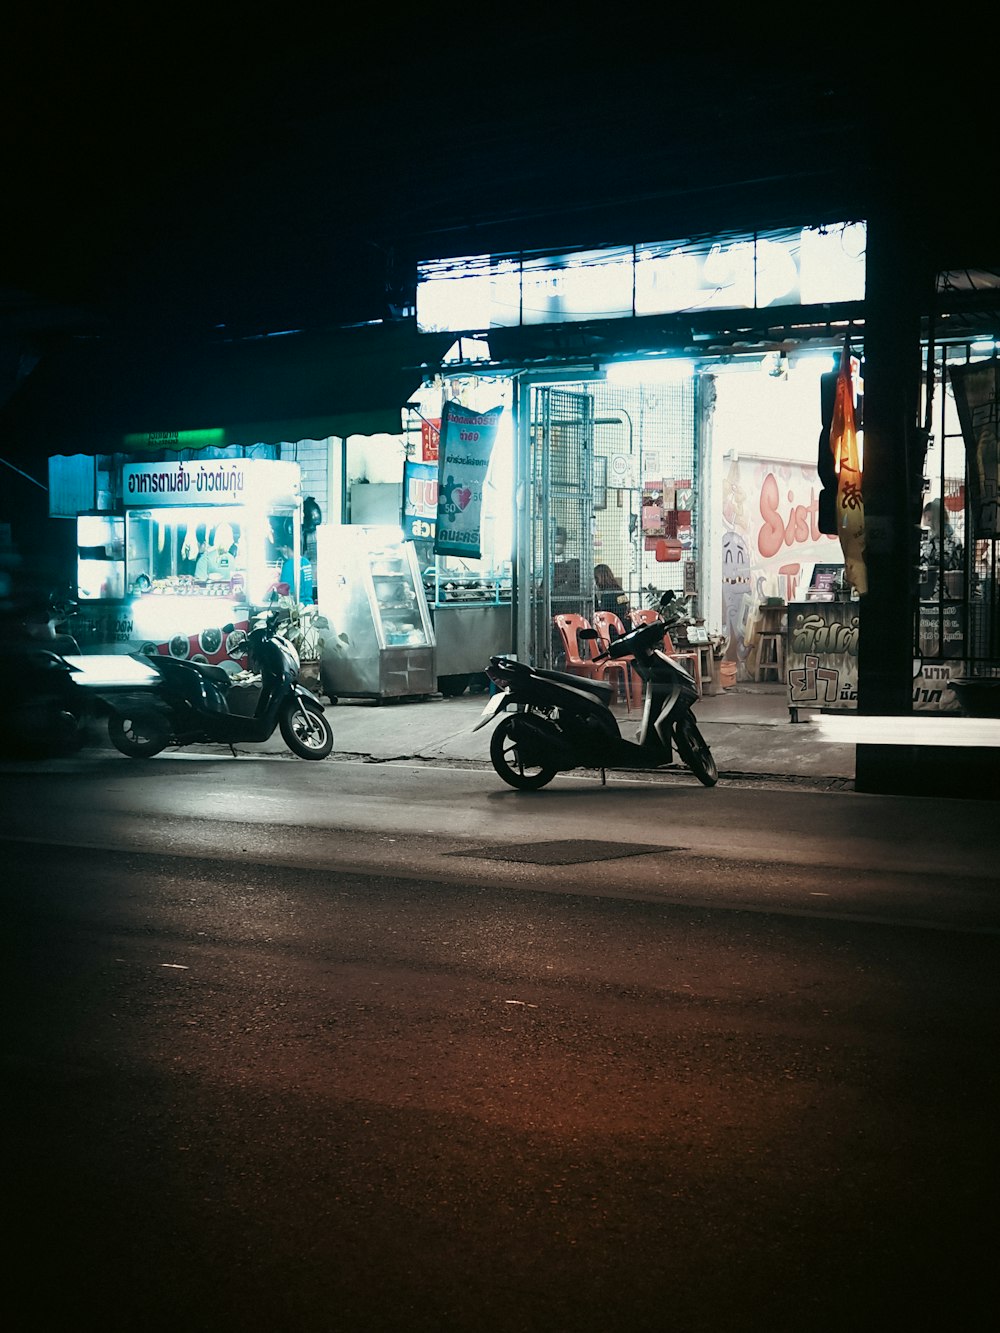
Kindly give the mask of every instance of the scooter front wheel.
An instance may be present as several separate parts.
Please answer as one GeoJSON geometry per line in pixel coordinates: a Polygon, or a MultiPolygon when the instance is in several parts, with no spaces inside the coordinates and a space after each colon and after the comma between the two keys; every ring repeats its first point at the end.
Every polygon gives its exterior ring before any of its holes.
{"type": "Polygon", "coordinates": [[[526,763],[522,756],[517,736],[519,720],[516,715],[504,718],[493,732],[490,744],[490,755],[495,771],[509,785],[520,790],[538,790],[554,778],[558,770],[542,765],[526,763]]]}
{"type": "Polygon", "coordinates": [[[284,707],[279,718],[279,727],[283,739],[293,753],[303,760],[323,760],[331,753],[334,743],[333,731],[330,723],[321,709],[310,700],[294,697],[284,707]]]}
{"type": "Polygon", "coordinates": [[[712,786],[718,782],[718,772],[716,763],[708,745],[702,736],[693,717],[686,712],[676,723],[674,732],[676,747],[681,758],[703,785],[712,786]]]}
{"type": "Polygon", "coordinates": [[[153,712],[129,714],[111,713],[108,725],[108,735],[113,746],[121,753],[132,758],[150,758],[161,752],[170,742],[170,729],[166,719],[153,712]]]}

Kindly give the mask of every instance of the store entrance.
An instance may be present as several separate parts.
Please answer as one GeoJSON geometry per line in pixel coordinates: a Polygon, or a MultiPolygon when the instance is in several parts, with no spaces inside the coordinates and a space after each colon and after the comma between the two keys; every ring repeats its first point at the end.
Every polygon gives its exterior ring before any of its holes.
{"type": "Polygon", "coordinates": [[[591,618],[593,611],[593,455],[594,405],[591,395],[545,386],[533,393],[530,442],[532,511],[530,560],[532,597],[530,660],[549,669],[559,663],[561,643],[553,628],[553,616],[564,612],[591,618]]]}

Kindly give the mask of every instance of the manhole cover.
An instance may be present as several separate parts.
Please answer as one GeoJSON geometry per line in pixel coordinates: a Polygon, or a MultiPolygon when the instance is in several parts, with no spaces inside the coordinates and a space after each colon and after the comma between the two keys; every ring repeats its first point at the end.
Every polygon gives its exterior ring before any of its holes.
{"type": "Polygon", "coordinates": [[[624,844],[593,840],[564,840],[524,845],[497,844],[452,852],[448,855],[545,865],[565,865],[679,851],[679,847],[628,843],[624,844]]]}

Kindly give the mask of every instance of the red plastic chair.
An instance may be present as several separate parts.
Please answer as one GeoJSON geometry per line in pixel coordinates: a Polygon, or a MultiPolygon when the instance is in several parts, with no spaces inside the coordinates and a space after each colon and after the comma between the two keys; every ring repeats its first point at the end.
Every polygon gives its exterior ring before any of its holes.
{"type": "Polygon", "coordinates": [[[581,631],[591,629],[590,623],[583,616],[573,613],[561,613],[553,616],[553,622],[560,635],[564,651],[566,671],[591,679],[602,678],[599,668],[604,665],[595,663],[581,646],[579,636],[581,631]]]}
{"type": "MultiPolygon", "coordinates": [[[[630,713],[633,704],[640,709],[642,705],[642,682],[634,668],[634,656],[629,655],[622,658],[610,659],[601,664],[607,668],[608,674],[614,673],[621,676],[622,689],[627,709],[630,713]]],[[[624,625],[618,616],[611,612],[595,611],[593,624],[600,637],[601,652],[607,651],[612,637],[621,637],[626,631],[624,625]]]]}
{"type": "MultiPolygon", "coordinates": [[[[663,639],[663,651],[670,657],[689,670],[695,680],[699,696],[702,694],[702,678],[700,654],[696,651],[676,652],[668,632],[663,639]]],[[[629,615],[632,628],[637,628],[641,625],[652,623],[661,618],[655,610],[647,608],[629,611],[629,615]]]]}
{"type": "Polygon", "coordinates": [[[597,662],[592,657],[604,651],[599,632],[585,617],[574,613],[553,615],[553,621],[562,639],[564,650],[566,671],[589,679],[608,683],[609,676],[620,673],[627,706],[629,705],[626,663],[607,660],[597,662]],[[590,641],[594,644],[591,657],[586,655],[587,650],[581,647],[580,641],[581,631],[595,629],[597,638],[590,641]]]}

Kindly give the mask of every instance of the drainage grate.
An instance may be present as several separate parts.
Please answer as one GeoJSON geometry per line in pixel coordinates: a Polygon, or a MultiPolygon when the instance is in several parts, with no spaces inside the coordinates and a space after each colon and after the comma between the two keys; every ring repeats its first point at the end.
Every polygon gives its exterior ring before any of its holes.
{"type": "Polygon", "coordinates": [[[595,840],[563,840],[518,846],[498,844],[451,852],[447,855],[544,865],[569,865],[592,861],[602,861],[651,854],[673,853],[683,849],[674,846],[648,845],[629,843],[613,843],[595,840]]]}

